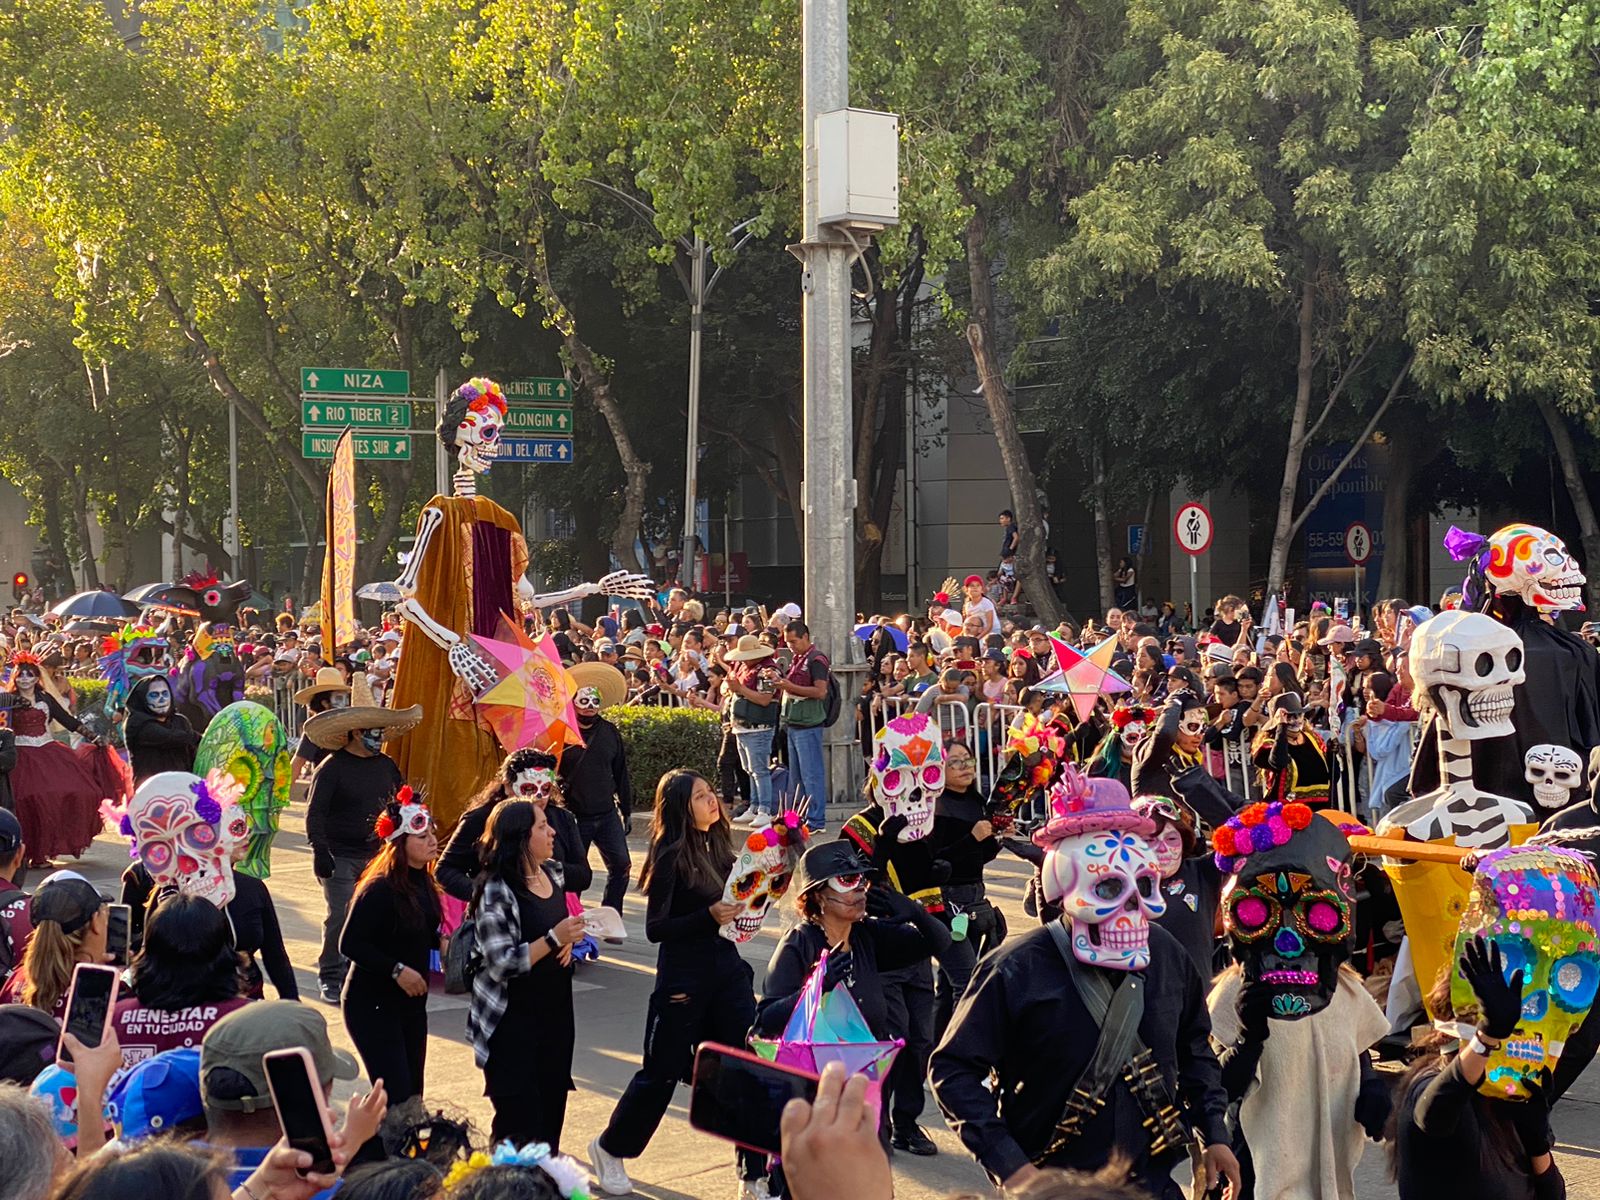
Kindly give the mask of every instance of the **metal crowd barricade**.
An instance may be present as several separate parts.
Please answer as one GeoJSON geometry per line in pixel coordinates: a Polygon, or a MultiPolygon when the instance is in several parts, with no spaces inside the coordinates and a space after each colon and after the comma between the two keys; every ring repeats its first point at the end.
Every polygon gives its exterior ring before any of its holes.
{"type": "Polygon", "coordinates": [[[870,732],[874,738],[888,722],[903,714],[914,710],[918,700],[917,696],[883,696],[875,695],[870,702],[868,711],[870,732]]]}
{"type": "Polygon", "coordinates": [[[982,702],[974,709],[973,724],[977,732],[977,744],[970,747],[978,765],[980,788],[985,791],[991,790],[998,776],[1009,729],[1019,714],[1024,711],[1024,706],[1000,703],[982,702]]]}
{"type": "Polygon", "coordinates": [[[290,740],[298,738],[304,714],[304,706],[295,702],[292,696],[304,685],[291,673],[286,676],[274,676],[271,681],[271,709],[284,728],[290,740]]]}

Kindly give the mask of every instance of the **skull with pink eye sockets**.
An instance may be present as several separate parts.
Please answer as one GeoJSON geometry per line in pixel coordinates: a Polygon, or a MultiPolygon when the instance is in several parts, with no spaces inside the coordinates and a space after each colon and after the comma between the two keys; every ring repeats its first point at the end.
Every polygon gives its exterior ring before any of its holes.
{"type": "Polygon", "coordinates": [[[738,905],[739,909],[732,921],[719,927],[721,936],[741,943],[749,941],[760,931],[769,907],[787,893],[794,866],[793,848],[798,844],[798,834],[783,823],[753,829],[741,847],[728,876],[722,898],[724,902],[738,905]]]}
{"type": "Polygon", "coordinates": [[[240,788],[230,775],[214,770],[206,780],[186,772],[163,772],[144,780],[130,801],[124,827],[134,840],[134,853],[158,885],[204,898],[221,908],[236,894],[231,862],[233,849],[248,837],[248,821],[237,801],[240,788]]]}
{"type": "Polygon", "coordinates": [[[944,749],[938,723],[929,713],[912,713],[891,719],[874,738],[874,756],[869,766],[869,780],[872,791],[888,817],[903,816],[907,825],[898,838],[904,843],[926,837],[932,827],[935,803],[945,788],[944,749]]]}

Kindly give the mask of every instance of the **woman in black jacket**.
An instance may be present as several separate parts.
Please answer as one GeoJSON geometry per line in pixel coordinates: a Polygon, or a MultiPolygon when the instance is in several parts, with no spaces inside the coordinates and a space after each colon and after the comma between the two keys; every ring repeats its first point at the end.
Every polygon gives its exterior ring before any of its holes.
{"type": "Polygon", "coordinates": [[[340,939],[339,950],[352,964],[341,996],[346,1025],[371,1080],[385,1082],[392,1113],[404,1102],[423,1093],[426,1054],[428,977],[431,953],[438,948],[441,905],[431,866],[438,853],[438,841],[428,809],[404,786],[377,819],[376,832],[384,845],[360,876],[340,939]]]}
{"type": "Polygon", "coordinates": [[[575,817],[564,807],[554,756],[528,747],[508,755],[502,764],[500,778],[489,785],[462,814],[440,856],[436,875],[446,894],[465,902],[472,900],[475,882],[480,870],[480,849],[493,808],[503,799],[527,799],[544,810],[555,837],[554,851],[547,867],[561,880],[563,892],[580,894],[591,885],[593,875],[575,817]]]}
{"type": "MultiPolygon", "coordinates": [[[[663,775],[656,789],[651,837],[638,885],[647,895],[646,936],[660,947],[645,1029],[643,1062],[619,1100],[604,1131],[589,1144],[589,1159],[602,1192],[626,1196],[633,1189],[622,1161],[643,1153],[672,1100],[678,1082],[689,1082],[694,1045],[707,1041],[739,1046],[748,1032],[755,1014],[752,970],[739,955],[736,942],[719,934],[742,908],[721,898],[736,856],[729,821],[716,794],[703,776],[682,768],[663,775]]],[[[763,1157],[740,1150],[741,1175],[749,1180],[764,1173],[763,1157]]]]}
{"type": "Polygon", "coordinates": [[[948,864],[949,874],[942,886],[946,909],[951,919],[952,945],[939,961],[935,981],[935,1039],[941,1036],[980,955],[1003,937],[1003,927],[998,911],[986,896],[983,870],[999,853],[1000,845],[987,813],[987,800],[978,784],[974,755],[964,743],[953,740],[945,751],[946,787],[935,803],[935,816],[929,840],[935,858],[948,864]]]}
{"type": "Polygon", "coordinates": [[[186,717],[176,711],[171,685],[163,674],[143,677],[132,688],[127,701],[128,714],[124,733],[135,785],[158,773],[169,771],[191,772],[200,738],[186,717]]]}

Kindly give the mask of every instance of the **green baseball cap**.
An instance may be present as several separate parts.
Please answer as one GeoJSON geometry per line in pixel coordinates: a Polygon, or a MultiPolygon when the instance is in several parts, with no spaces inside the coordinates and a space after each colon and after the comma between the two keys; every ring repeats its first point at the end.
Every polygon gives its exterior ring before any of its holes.
{"type": "Polygon", "coordinates": [[[303,1048],[310,1052],[321,1083],[331,1079],[353,1080],[361,1076],[357,1062],[349,1053],[332,1047],[323,1014],[308,1006],[294,1001],[260,1000],[245,1005],[224,1016],[204,1034],[201,1051],[200,1086],[203,1103],[210,1109],[253,1112],[272,1108],[272,1098],[261,1056],[270,1051],[303,1048]],[[241,1086],[234,1076],[211,1078],[216,1069],[227,1069],[243,1079],[247,1086],[241,1086]]]}

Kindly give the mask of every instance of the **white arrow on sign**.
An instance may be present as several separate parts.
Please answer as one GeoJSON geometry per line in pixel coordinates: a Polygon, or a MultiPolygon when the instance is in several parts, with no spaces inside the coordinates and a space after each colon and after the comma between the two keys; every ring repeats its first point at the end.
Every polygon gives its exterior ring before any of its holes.
{"type": "Polygon", "coordinates": [[[567,459],[568,451],[567,446],[563,443],[557,447],[558,456],[563,460],[567,459]]]}
{"type": "Polygon", "coordinates": [[[320,420],[321,409],[316,405],[312,405],[308,410],[311,420],[315,422],[320,420]]]}
{"type": "Polygon", "coordinates": [[[319,375],[315,372],[310,372],[307,377],[308,381],[313,389],[317,389],[319,382],[319,375]]]}
{"type": "Polygon", "coordinates": [[[564,431],[567,429],[568,421],[568,416],[563,412],[557,419],[558,428],[564,431]]]}

